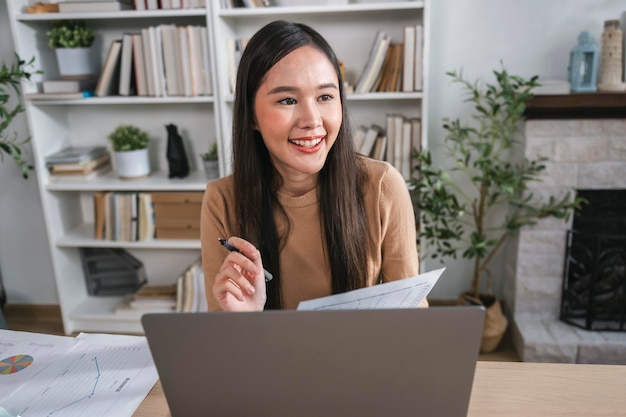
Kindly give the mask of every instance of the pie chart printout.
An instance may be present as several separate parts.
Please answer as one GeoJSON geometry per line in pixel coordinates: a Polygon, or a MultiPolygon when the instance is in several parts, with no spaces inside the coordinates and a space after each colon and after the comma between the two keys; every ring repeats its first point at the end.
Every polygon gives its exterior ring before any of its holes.
{"type": "Polygon", "coordinates": [[[33,363],[34,359],[32,356],[26,355],[16,355],[0,360],[0,376],[3,375],[13,374],[19,372],[24,369],[28,367],[33,363]]]}

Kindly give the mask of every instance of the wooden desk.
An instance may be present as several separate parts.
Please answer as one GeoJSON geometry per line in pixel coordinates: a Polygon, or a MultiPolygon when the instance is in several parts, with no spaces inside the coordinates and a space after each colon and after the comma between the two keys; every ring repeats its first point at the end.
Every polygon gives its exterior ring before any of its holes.
{"type": "MultiPolygon", "coordinates": [[[[626,366],[608,365],[554,364],[509,362],[478,362],[476,370],[470,403],[468,417],[508,417],[512,416],[543,417],[573,417],[626,416],[626,366]]],[[[160,383],[157,383],[153,389],[132,417],[166,417],[170,416],[160,383]]]]}

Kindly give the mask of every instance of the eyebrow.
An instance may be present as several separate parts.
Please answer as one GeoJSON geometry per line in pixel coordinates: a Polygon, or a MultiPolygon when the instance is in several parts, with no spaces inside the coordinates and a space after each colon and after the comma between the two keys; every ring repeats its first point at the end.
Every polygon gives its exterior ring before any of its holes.
{"type": "MultiPolygon", "coordinates": [[[[288,92],[293,92],[299,90],[295,87],[285,86],[278,86],[268,91],[268,95],[281,93],[288,92]]],[[[316,86],[318,90],[331,89],[338,89],[337,85],[335,83],[331,82],[327,83],[316,86]]]]}

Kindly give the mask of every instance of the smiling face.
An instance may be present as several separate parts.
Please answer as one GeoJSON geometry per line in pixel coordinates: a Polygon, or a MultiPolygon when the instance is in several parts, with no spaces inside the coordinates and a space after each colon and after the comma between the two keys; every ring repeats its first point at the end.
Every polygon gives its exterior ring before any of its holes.
{"type": "Polygon", "coordinates": [[[283,188],[291,189],[292,193],[305,192],[315,187],[318,173],[324,165],[327,156],[336,139],[342,123],[342,110],[338,77],[333,65],[324,53],[312,46],[303,46],[288,54],[274,65],[266,74],[256,93],[254,102],[255,114],[255,129],[259,131],[269,152],[273,165],[285,182],[283,188]]]}

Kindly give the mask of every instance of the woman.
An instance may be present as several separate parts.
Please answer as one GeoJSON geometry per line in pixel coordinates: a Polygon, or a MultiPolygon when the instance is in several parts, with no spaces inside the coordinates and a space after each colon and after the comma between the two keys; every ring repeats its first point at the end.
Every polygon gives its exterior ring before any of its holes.
{"type": "Polygon", "coordinates": [[[419,274],[414,215],[407,187],[402,177],[391,165],[358,155],[354,149],[338,60],[328,43],[313,29],[303,24],[275,21],[260,29],[249,41],[241,57],[237,77],[233,119],[233,175],[208,183],[203,201],[201,234],[203,263],[209,310],[242,311],[285,308],[293,309],[302,301],[419,274]],[[222,237],[240,251],[227,252],[217,239],[222,237]],[[263,268],[273,273],[273,280],[265,282],[263,268]]]}

